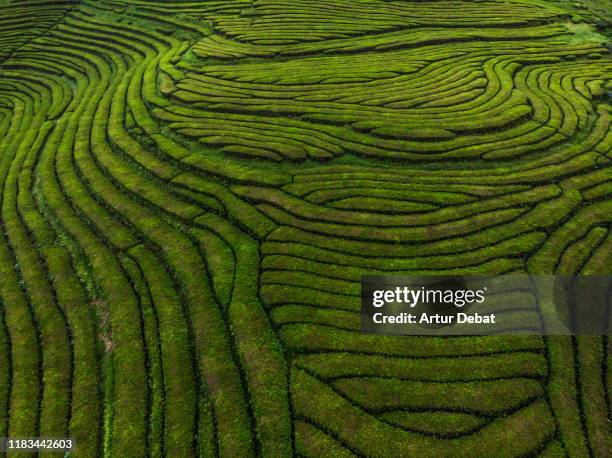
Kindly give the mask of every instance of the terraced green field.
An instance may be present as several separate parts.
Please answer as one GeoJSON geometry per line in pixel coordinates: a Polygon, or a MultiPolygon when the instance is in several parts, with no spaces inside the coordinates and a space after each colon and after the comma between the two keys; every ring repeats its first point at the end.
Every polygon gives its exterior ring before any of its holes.
{"type": "Polygon", "coordinates": [[[412,457],[611,456],[612,367],[608,337],[401,337],[364,335],[359,330],[359,280],[362,275],[444,273],[612,274],[612,57],[610,53],[611,1],[483,0],[298,0],[124,1],[0,0],[0,437],[75,437],[74,457],[212,456],[235,457],[337,456],[412,457]]]}

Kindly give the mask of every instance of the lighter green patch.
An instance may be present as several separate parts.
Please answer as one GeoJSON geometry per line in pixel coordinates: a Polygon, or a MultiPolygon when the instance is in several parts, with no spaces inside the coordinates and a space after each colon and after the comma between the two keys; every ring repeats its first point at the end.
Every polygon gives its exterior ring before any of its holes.
{"type": "Polygon", "coordinates": [[[574,23],[569,21],[564,25],[572,34],[568,44],[573,44],[594,43],[603,44],[608,41],[605,36],[597,32],[597,29],[593,25],[585,23],[574,23]]]}

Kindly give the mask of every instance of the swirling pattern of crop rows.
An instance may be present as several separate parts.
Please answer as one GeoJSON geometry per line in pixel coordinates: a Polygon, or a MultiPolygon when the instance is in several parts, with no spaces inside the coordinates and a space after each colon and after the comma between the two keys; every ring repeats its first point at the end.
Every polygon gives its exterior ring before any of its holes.
{"type": "MultiPolygon", "coordinates": [[[[0,2],[0,181],[2,185],[0,247],[0,436],[75,436],[78,446],[74,456],[320,456],[322,449],[332,456],[491,456],[504,449],[509,456],[605,456],[609,450],[610,370],[608,338],[473,337],[433,338],[367,336],[359,332],[359,277],[365,274],[450,273],[610,273],[612,128],[609,94],[612,58],[589,22],[604,22],[605,0],[587,9],[550,1],[283,1],[11,1],[0,2]]],[[[537,304],[526,305],[526,313],[538,313],[537,304]]]]}

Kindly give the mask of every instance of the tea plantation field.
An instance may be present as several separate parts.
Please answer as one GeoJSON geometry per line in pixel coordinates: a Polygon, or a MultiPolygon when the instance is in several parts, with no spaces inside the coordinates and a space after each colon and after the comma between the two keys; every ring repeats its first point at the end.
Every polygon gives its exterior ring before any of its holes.
{"type": "Polygon", "coordinates": [[[75,437],[74,457],[302,456],[441,457],[611,457],[612,345],[606,336],[393,337],[360,333],[359,279],[364,274],[612,274],[612,109],[611,0],[169,0],[0,0],[0,437],[75,437]]]}

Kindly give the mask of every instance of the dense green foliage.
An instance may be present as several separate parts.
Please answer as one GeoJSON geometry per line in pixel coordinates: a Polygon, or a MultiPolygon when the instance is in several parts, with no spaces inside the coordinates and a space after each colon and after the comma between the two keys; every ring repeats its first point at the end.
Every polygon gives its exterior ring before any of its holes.
{"type": "Polygon", "coordinates": [[[368,274],[457,273],[612,274],[612,61],[610,42],[611,0],[578,1],[526,0],[100,0],[0,0],[0,436],[76,437],[75,457],[246,456],[610,456],[612,369],[609,338],[517,336],[430,338],[363,335],[359,329],[359,278],[368,274]]]}

